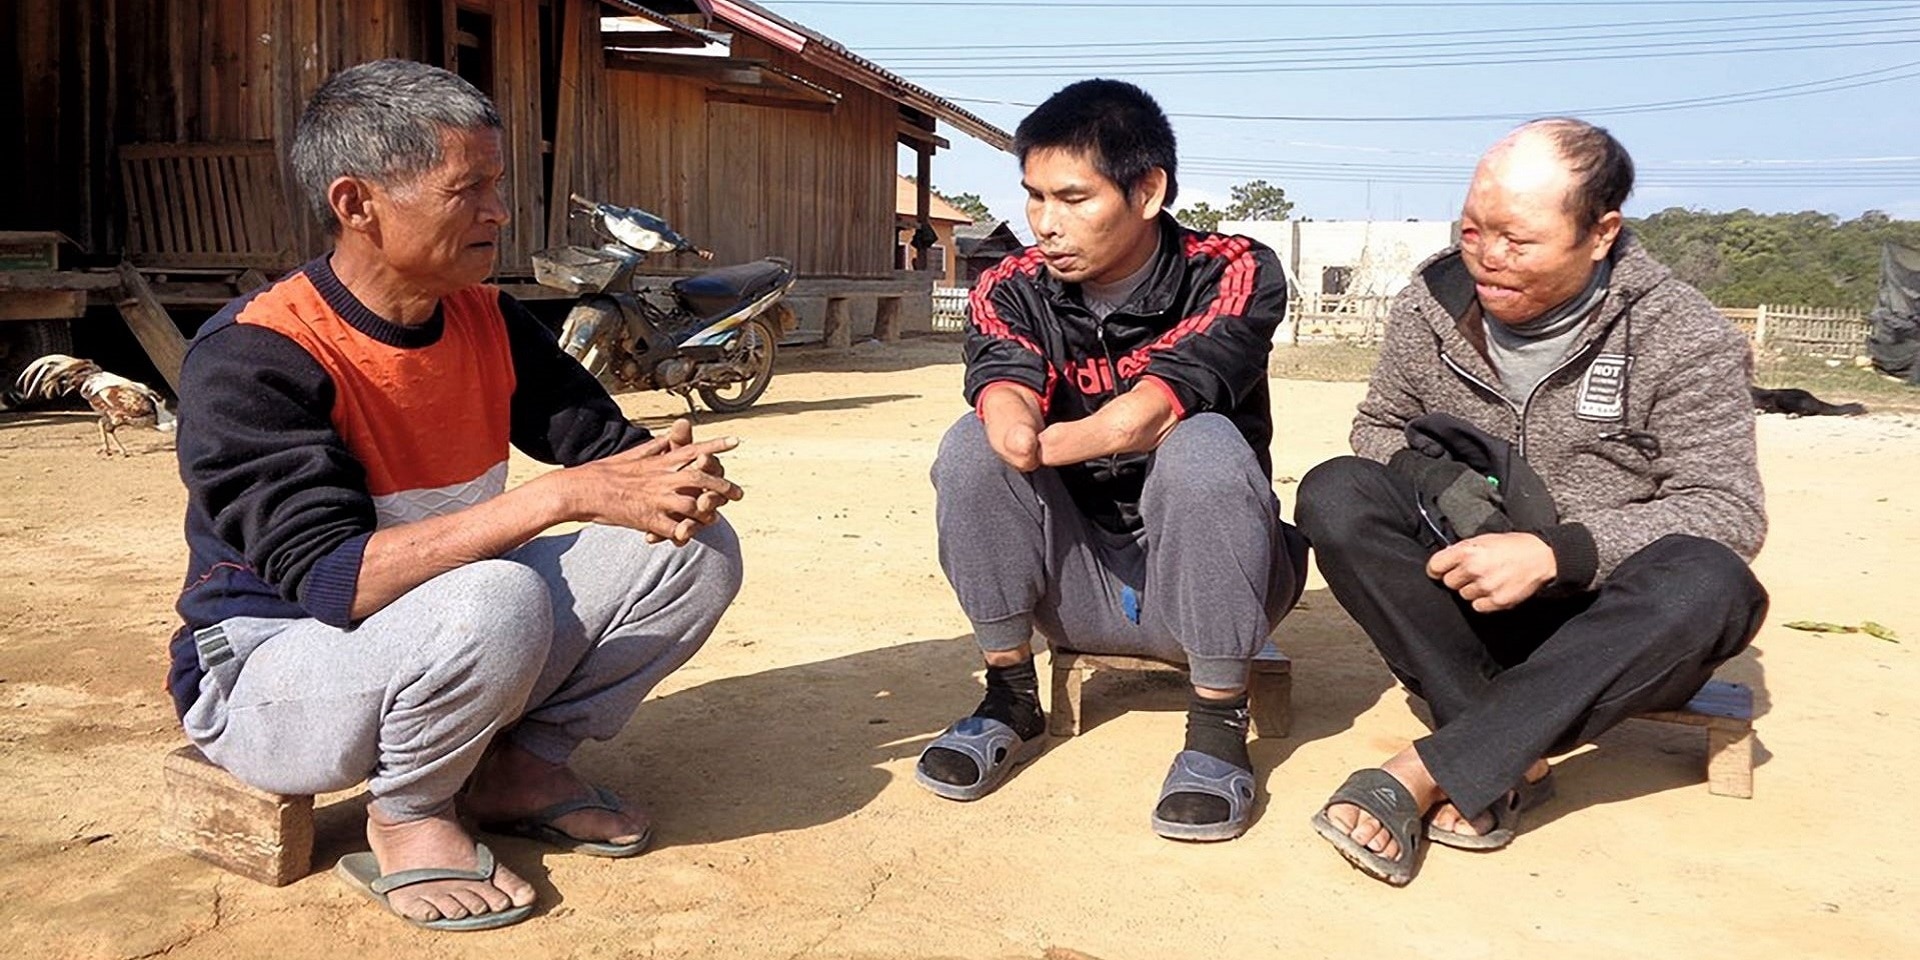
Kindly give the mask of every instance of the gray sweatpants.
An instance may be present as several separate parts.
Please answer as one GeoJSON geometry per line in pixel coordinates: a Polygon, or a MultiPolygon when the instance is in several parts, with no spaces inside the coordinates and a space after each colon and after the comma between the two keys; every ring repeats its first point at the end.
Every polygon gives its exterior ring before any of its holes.
{"type": "MultiPolygon", "coordinates": [[[[572,534],[538,538],[500,558],[473,563],[427,581],[347,631],[309,619],[235,618],[220,624],[214,650],[235,650],[239,658],[212,666],[183,722],[188,737],[209,759],[256,787],[293,795],[342,790],[366,781],[383,814],[402,820],[444,812],[497,733],[549,762],[564,763],[581,741],[617,735],[649,691],[702,646],[741,585],[741,556],[736,534],[720,519],[684,547],[646,543],[644,533],[595,525],[572,534]]],[[[201,643],[203,666],[211,647],[201,643]]]]}
{"type": "Polygon", "coordinates": [[[1143,529],[1132,535],[1111,534],[1079,512],[1056,471],[1044,467],[1025,475],[1009,467],[990,449],[979,417],[968,413],[944,436],[933,468],[940,561],[983,651],[1006,651],[1028,642],[1035,628],[1056,647],[1090,653],[1133,654],[1187,662],[1194,686],[1232,691],[1246,685],[1249,661],[1298,598],[1305,585],[1307,543],[1297,529],[1280,520],[1277,497],[1249,447],[1228,418],[1202,413],[1181,422],[1152,456],[1141,502],[1143,529]]]}

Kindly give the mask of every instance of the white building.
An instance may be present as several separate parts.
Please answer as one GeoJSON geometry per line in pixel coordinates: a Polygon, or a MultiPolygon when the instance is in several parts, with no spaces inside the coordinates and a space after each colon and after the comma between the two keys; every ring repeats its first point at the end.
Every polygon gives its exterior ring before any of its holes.
{"type": "Polygon", "coordinates": [[[1275,249],[1285,267],[1293,296],[1312,303],[1324,296],[1390,297],[1410,282],[1410,274],[1423,260],[1457,242],[1457,223],[1449,221],[1228,221],[1220,223],[1219,232],[1249,236],[1275,249]]]}

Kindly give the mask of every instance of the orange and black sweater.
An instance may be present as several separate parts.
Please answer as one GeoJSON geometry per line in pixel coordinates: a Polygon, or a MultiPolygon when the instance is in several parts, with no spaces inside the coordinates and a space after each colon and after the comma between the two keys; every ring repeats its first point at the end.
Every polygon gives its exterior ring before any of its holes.
{"type": "Polygon", "coordinates": [[[645,441],[647,432],[629,423],[593,377],[556,347],[553,336],[513,299],[489,286],[473,286],[443,299],[433,319],[411,328],[386,321],[357,300],[336,277],[324,256],[262,290],[231,303],[202,327],[189,347],[181,373],[177,457],[189,497],[185,531],[191,559],[177,608],[184,625],[172,640],[168,687],[181,714],[196,697],[202,673],[191,632],[233,617],[308,618],[348,628],[365,544],[375,529],[457,511],[504,491],[509,444],[542,462],[571,465],[592,461],[645,441]]]}

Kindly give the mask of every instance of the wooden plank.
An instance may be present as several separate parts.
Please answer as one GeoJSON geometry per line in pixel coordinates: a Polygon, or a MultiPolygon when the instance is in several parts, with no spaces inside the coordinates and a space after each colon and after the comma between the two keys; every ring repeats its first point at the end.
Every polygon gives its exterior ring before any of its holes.
{"type": "Polygon", "coordinates": [[[312,797],[275,794],[250,787],[207,760],[191,746],[172,751],[163,762],[164,837],[193,856],[270,886],[283,886],[309,873],[314,840],[312,797]]]}
{"type": "Polygon", "coordinates": [[[560,43],[552,182],[548,206],[548,220],[545,241],[548,246],[557,246],[568,242],[568,205],[566,199],[573,190],[575,154],[581,150],[579,131],[581,103],[581,82],[583,31],[578,24],[579,17],[594,15],[575,0],[560,0],[560,27],[557,38],[560,43]]]}
{"type": "Polygon", "coordinates": [[[88,299],[85,290],[44,290],[40,291],[18,291],[0,292],[0,321],[5,321],[78,318],[84,316],[88,299]]]}
{"type": "Polygon", "coordinates": [[[103,273],[72,271],[0,271],[0,292],[22,291],[26,292],[67,290],[84,291],[117,290],[123,283],[116,273],[103,273]]]}
{"type": "Polygon", "coordinates": [[[168,384],[177,394],[179,387],[179,375],[187,344],[185,339],[164,308],[155,298],[144,277],[128,262],[119,266],[123,297],[118,304],[121,315],[149,358],[168,384]]]}

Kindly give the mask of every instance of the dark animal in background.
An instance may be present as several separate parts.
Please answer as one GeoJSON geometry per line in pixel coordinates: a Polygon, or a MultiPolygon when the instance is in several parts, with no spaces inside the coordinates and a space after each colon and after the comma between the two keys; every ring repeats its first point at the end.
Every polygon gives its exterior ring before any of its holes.
{"type": "Polygon", "coordinates": [[[1861,403],[1834,404],[1823,401],[1804,389],[1792,388],[1775,389],[1752,387],[1751,394],[1755,409],[1761,413],[1782,413],[1790,417],[1809,416],[1848,416],[1864,414],[1868,411],[1861,403]]]}

